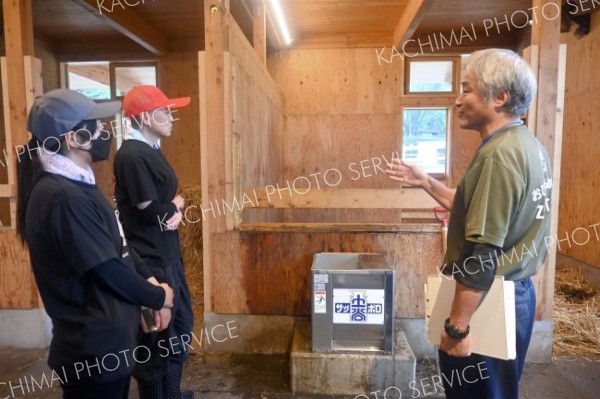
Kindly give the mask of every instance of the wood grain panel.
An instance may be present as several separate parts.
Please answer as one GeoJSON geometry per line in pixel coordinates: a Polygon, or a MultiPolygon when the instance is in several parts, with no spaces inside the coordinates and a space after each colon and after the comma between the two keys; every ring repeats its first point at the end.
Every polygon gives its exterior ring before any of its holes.
{"type": "MultiPolygon", "coordinates": [[[[417,36],[422,32],[436,32],[449,31],[453,28],[460,30],[460,26],[468,26],[472,23],[479,27],[483,27],[484,20],[497,18],[500,21],[504,21],[504,15],[510,19],[511,15],[519,10],[527,12],[532,5],[531,0],[513,0],[509,1],[499,0],[480,0],[476,2],[472,1],[454,0],[435,0],[433,4],[423,19],[415,36],[417,36]]],[[[547,16],[554,16],[554,11],[547,9],[547,16]]],[[[506,32],[507,30],[506,25],[500,25],[506,32]]],[[[541,11],[538,11],[539,18],[541,19],[541,11]]],[[[522,24],[519,20],[518,25],[522,24]]]]}
{"type": "MultiPolygon", "coordinates": [[[[570,243],[564,240],[559,249],[560,253],[600,269],[600,260],[598,256],[600,245],[592,225],[600,223],[600,210],[597,197],[600,187],[600,146],[598,146],[598,132],[600,128],[600,99],[597,94],[600,89],[600,75],[590,61],[600,56],[600,30],[592,29],[589,35],[579,38],[571,32],[562,34],[561,41],[567,44],[568,49],[562,151],[562,160],[560,189],[558,239],[570,238],[570,243]],[[573,232],[579,228],[583,228],[589,232],[591,239],[584,245],[576,245],[573,240],[573,232]]],[[[586,242],[584,230],[578,230],[574,237],[577,242],[586,242]]],[[[600,13],[594,13],[592,17],[592,26],[600,24],[600,13]]]]}
{"type": "Polygon", "coordinates": [[[268,59],[269,70],[286,98],[286,115],[321,114],[392,114],[397,110],[398,98],[401,92],[399,82],[403,69],[402,62],[378,65],[375,48],[359,49],[292,50],[281,51],[268,59]]]}
{"type": "Polygon", "coordinates": [[[41,304],[39,300],[37,288],[31,268],[29,254],[26,248],[22,246],[14,230],[0,229],[0,273],[0,308],[7,309],[23,309],[38,308],[41,304]]]}
{"type": "Polygon", "coordinates": [[[267,208],[345,208],[352,209],[356,208],[363,209],[375,208],[384,209],[412,209],[433,208],[437,204],[424,190],[416,188],[394,189],[381,189],[377,190],[365,189],[317,189],[309,187],[304,189],[299,189],[292,184],[281,192],[275,187],[264,189],[247,189],[245,192],[249,199],[255,200],[254,207],[267,208]]]}
{"type": "Polygon", "coordinates": [[[173,115],[175,119],[172,136],[162,141],[162,149],[177,174],[180,186],[189,185],[200,185],[200,127],[199,94],[199,80],[198,57],[197,52],[183,52],[179,53],[171,53],[159,60],[158,76],[160,89],[171,98],[188,96],[192,98],[189,106],[177,109],[173,115]]]}
{"type": "Polygon", "coordinates": [[[341,175],[341,180],[336,188],[391,188],[398,187],[398,183],[393,182],[381,171],[393,157],[397,158],[401,137],[401,118],[397,115],[345,114],[347,115],[317,115],[287,116],[284,143],[284,172],[280,183],[306,177],[322,184],[327,184],[324,180],[326,172],[331,169],[327,176],[332,184],[336,183],[335,175],[341,175]]]}
{"type": "Polygon", "coordinates": [[[304,316],[310,314],[310,271],[313,254],[319,252],[380,252],[385,254],[387,262],[396,270],[395,312],[397,317],[424,317],[423,285],[427,274],[434,273],[441,262],[441,250],[439,233],[338,233],[315,233],[311,234],[295,233],[242,233],[239,239],[231,233],[225,233],[220,242],[222,248],[232,248],[228,251],[222,251],[221,266],[215,282],[215,311],[225,313],[245,313],[271,315],[293,315],[304,316]]]}
{"type": "MultiPolygon", "coordinates": [[[[284,127],[283,100],[279,89],[263,63],[238,26],[230,19],[228,25],[229,52],[226,58],[226,74],[230,75],[226,84],[228,94],[226,108],[226,122],[225,137],[228,162],[225,179],[230,190],[227,195],[231,199],[243,200],[243,191],[245,187],[264,187],[278,181],[282,163],[282,143],[284,127]]],[[[276,222],[282,220],[282,212],[258,214],[249,220],[255,222],[276,222]]],[[[235,211],[233,224],[237,226],[242,220],[240,213],[235,211]]]]}
{"type": "Polygon", "coordinates": [[[399,209],[297,209],[286,209],[284,212],[284,222],[297,223],[301,222],[310,223],[401,223],[403,220],[403,211],[399,209]]]}

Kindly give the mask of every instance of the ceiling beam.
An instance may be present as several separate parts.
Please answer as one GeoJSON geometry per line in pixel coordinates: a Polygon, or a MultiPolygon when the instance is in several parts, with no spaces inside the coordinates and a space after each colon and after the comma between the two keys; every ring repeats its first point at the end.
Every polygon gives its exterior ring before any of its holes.
{"type": "Polygon", "coordinates": [[[43,46],[44,48],[53,53],[56,53],[58,48],[58,44],[52,39],[40,33],[41,32],[34,31],[34,44],[43,46]]]}
{"type": "Polygon", "coordinates": [[[317,49],[340,48],[382,48],[389,47],[389,39],[390,37],[389,32],[350,33],[336,34],[315,34],[305,35],[301,37],[297,37],[294,41],[293,46],[294,49],[317,49]]]}
{"type": "MultiPolygon", "coordinates": [[[[486,35],[484,31],[477,31],[469,37],[474,40],[461,40],[451,39],[451,32],[428,32],[418,33],[407,45],[402,48],[397,48],[399,54],[406,58],[410,58],[423,55],[467,54],[475,51],[495,47],[516,50],[519,45],[520,36],[518,31],[507,33],[498,34],[494,33],[486,35]],[[451,42],[450,46],[447,42],[443,42],[442,36],[451,42]]],[[[382,59],[395,59],[392,56],[392,49],[388,49],[381,54],[382,59]]]]}
{"type": "Polygon", "coordinates": [[[270,47],[276,51],[286,48],[284,44],[283,39],[276,23],[275,18],[272,14],[272,7],[265,5],[266,23],[266,34],[267,42],[270,47]]]}
{"type": "Polygon", "coordinates": [[[157,56],[165,55],[168,51],[168,43],[166,38],[150,24],[133,11],[131,7],[111,7],[110,12],[99,9],[98,0],[71,0],[75,3],[78,4],[103,20],[118,31],[144,48],[157,56]]]}
{"type": "Polygon", "coordinates": [[[109,39],[105,40],[83,41],[77,41],[63,42],[57,47],[58,51],[55,54],[59,62],[75,62],[96,61],[100,60],[107,61],[153,61],[157,59],[157,56],[147,51],[131,41],[120,40],[116,39],[112,40],[109,39]],[[88,51],[91,48],[95,50],[92,52],[88,51]]]}
{"type": "Polygon", "coordinates": [[[410,0],[408,3],[394,31],[393,45],[398,48],[402,47],[403,43],[407,40],[411,38],[421,23],[424,17],[434,3],[434,0],[410,0]]]}
{"type": "Polygon", "coordinates": [[[254,49],[263,65],[266,65],[267,52],[266,33],[266,8],[264,0],[260,0],[256,5],[255,12],[253,18],[253,45],[254,49]]]}

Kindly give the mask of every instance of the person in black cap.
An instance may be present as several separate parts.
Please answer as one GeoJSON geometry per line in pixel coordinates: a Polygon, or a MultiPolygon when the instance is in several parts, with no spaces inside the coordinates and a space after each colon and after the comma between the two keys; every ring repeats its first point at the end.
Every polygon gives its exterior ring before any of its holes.
{"type": "Polygon", "coordinates": [[[122,237],[114,211],[97,187],[90,163],[108,159],[112,137],[101,130],[100,119],[115,115],[121,107],[119,102],[96,103],[83,95],[70,90],[59,89],[51,91],[36,99],[29,113],[28,128],[33,136],[28,144],[30,156],[19,159],[18,178],[17,231],[23,243],[27,244],[36,281],[46,310],[53,322],[53,336],[50,348],[48,363],[60,380],[64,398],[88,399],[127,398],[131,373],[135,363],[144,361],[149,349],[136,346],[141,305],[156,310],[158,327],[164,328],[173,302],[173,292],[167,284],[158,284],[149,270],[122,237]]]}

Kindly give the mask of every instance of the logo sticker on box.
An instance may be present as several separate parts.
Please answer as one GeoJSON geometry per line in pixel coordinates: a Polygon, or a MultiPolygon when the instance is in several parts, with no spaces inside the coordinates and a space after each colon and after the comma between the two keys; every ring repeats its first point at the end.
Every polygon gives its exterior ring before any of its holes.
{"type": "Polygon", "coordinates": [[[333,289],[333,324],[371,324],[384,325],[384,310],[385,297],[384,290],[368,289],[333,289]]]}

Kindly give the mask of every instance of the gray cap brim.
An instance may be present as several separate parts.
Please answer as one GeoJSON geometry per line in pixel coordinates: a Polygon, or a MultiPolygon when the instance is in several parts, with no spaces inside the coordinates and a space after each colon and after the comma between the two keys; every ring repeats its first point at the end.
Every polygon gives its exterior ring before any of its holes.
{"type": "Polygon", "coordinates": [[[101,119],[113,116],[117,114],[121,109],[121,105],[122,107],[121,101],[112,101],[108,102],[97,103],[95,108],[83,119],[90,120],[101,119]]]}

